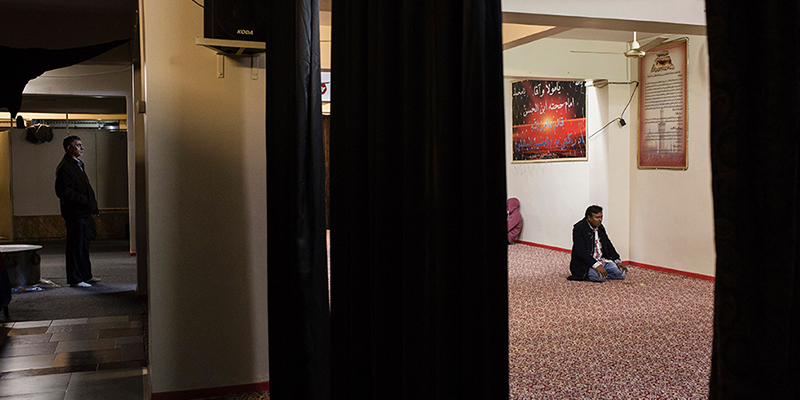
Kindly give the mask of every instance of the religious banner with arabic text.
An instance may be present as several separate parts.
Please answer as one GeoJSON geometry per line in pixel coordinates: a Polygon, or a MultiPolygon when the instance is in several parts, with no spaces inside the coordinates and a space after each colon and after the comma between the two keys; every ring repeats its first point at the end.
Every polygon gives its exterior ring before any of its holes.
{"type": "Polygon", "coordinates": [[[586,102],[585,81],[533,80],[520,80],[511,82],[512,102],[512,141],[513,163],[552,161],[564,161],[587,160],[586,143],[586,102]]]}
{"type": "Polygon", "coordinates": [[[640,59],[640,76],[641,84],[639,113],[638,168],[653,168],[688,169],[687,154],[687,56],[688,38],[659,45],[647,51],[645,56],[640,59]]]}

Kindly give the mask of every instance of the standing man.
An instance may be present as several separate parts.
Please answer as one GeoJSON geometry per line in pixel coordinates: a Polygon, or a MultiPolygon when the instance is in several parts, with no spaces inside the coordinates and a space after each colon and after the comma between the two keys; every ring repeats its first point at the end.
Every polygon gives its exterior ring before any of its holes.
{"type": "Polygon", "coordinates": [[[98,214],[98,208],[94,193],[84,169],[84,164],[79,158],[85,151],[80,137],[72,135],[67,137],[62,141],[66,153],[57,168],[56,172],[55,191],[60,200],[61,214],[65,221],[67,234],[66,253],[66,272],[68,285],[75,287],[91,287],[90,282],[100,281],[92,277],[89,255],[89,231],[88,220],[91,215],[98,214]]]}
{"type": "Polygon", "coordinates": [[[585,211],[585,218],[573,225],[573,243],[570,266],[570,271],[572,275],[567,278],[571,280],[587,280],[595,282],[602,282],[606,279],[625,279],[628,268],[620,261],[620,257],[607,235],[605,229],[602,225],[603,215],[601,206],[592,205],[585,211]]]}

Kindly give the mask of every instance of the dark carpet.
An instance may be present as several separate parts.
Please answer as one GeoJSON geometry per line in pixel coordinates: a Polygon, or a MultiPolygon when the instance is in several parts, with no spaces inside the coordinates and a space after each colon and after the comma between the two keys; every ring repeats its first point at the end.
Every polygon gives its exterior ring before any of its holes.
{"type": "Polygon", "coordinates": [[[12,321],[30,321],[144,314],[146,310],[145,304],[136,297],[136,257],[130,255],[128,241],[115,241],[93,241],[90,246],[90,254],[93,276],[102,280],[89,288],[76,288],[67,286],[64,259],[64,242],[29,242],[25,244],[36,244],[44,246],[39,252],[41,259],[41,278],[52,282],[62,287],[48,287],[40,291],[16,291],[12,293],[12,299],[9,308],[12,321]]]}

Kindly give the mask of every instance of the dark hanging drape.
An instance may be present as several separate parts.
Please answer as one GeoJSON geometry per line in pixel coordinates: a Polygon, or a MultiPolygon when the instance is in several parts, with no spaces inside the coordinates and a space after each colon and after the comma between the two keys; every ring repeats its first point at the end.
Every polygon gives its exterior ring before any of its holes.
{"type": "Polygon", "coordinates": [[[500,0],[432,0],[416,2],[354,0],[333,2],[332,81],[331,150],[331,253],[332,391],[334,399],[508,399],[508,329],[503,88],[500,0]]]}
{"type": "Polygon", "coordinates": [[[800,5],[796,2],[758,2],[738,5],[722,0],[708,0],[707,5],[711,90],[711,147],[717,259],[713,355],[709,394],[712,399],[798,398],[797,380],[800,375],[800,205],[798,193],[800,186],[800,73],[800,5]]]}
{"type": "Polygon", "coordinates": [[[123,39],[100,44],[64,49],[22,48],[15,48],[0,46],[0,109],[5,108],[10,112],[12,121],[20,110],[24,88],[30,80],[34,79],[50,70],[67,67],[90,59],[100,55],[131,40],[132,39],[123,39]]]}
{"type": "Polygon", "coordinates": [[[324,400],[330,398],[330,327],[327,288],[323,142],[321,124],[320,70],[318,0],[266,1],[268,12],[266,47],[267,212],[268,286],[269,320],[270,391],[275,399],[324,400]]]}

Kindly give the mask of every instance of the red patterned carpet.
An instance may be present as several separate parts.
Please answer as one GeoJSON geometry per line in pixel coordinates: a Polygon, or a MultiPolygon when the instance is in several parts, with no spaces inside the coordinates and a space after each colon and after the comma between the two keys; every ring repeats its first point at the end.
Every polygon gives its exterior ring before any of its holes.
{"type": "Polygon", "coordinates": [[[509,267],[509,376],[511,399],[707,399],[711,356],[714,282],[632,267],[625,280],[600,283],[567,281],[570,254],[521,244],[508,246],[509,267]]]}

